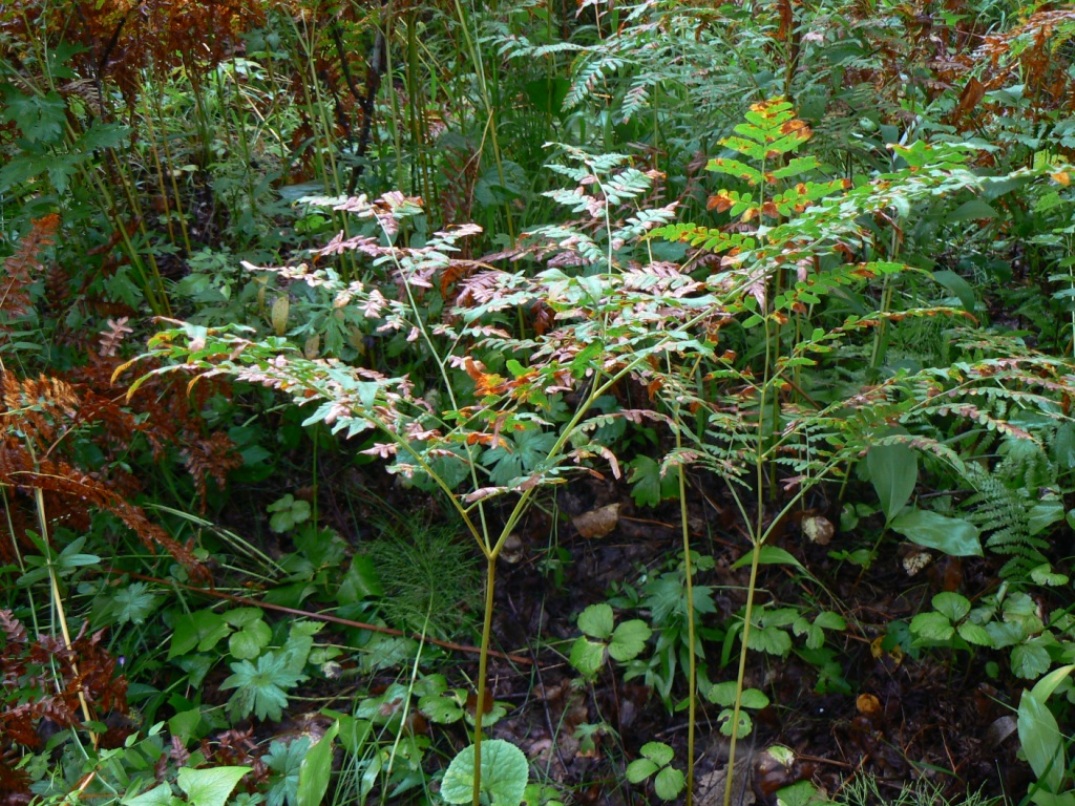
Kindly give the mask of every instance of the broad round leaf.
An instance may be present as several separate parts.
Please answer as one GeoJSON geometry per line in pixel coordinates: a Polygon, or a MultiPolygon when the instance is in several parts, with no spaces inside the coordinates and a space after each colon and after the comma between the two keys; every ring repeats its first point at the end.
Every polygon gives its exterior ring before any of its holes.
{"type": "Polygon", "coordinates": [[[971,604],[967,598],[957,593],[945,591],[936,595],[932,599],[932,604],[935,610],[944,615],[954,622],[960,621],[970,612],[971,604]]]}
{"type": "MultiPolygon", "coordinates": [[[[489,795],[494,806],[517,806],[522,801],[527,784],[529,768],[526,756],[518,747],[504,740],[488,739],[481,744],[481,791],[489,795]]],[[[441,794],[444,800],[453,804],[471,803],[475,771],[474,757],[475,753],[474,744],[462,749],[451,762],[444,776],[441,787],[441,794]]]]}
{"type": "Polygon", "coordinates": [[[657,775],[654,780],[654,790],[658,797],[665,801],[675,799],[682,791],[685,785],[685,779],[684,775],[680,770],[670,767],[664,767],[657,775]]]}
{"type": "Polygon", "coordinates": [[[674,751],[670,746],[662,742],[649,742],[642,746],[640,751],[643,756],[662,766],[669,764],[672,760],[674,756],[674,751]]]}

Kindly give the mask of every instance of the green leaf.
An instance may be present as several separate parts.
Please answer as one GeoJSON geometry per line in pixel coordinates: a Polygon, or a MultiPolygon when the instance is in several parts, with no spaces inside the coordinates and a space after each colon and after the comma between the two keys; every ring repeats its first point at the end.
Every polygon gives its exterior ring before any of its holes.
{"type": "Polygon", "coordinates": [[[785,549],[769,545],[763,545],[748,552],[739,558],[731,567],[733,571],[751,565],[753,552],[758,551],[759,556],[758,561],[759,565],[789,565],[805,572],[805,570],[800,561],[785,549]]]}
{"type": "Polygon", "coordinates": [[[1052,695],[1060,684],[1064,682],[1069,675],[1075,670],[1075,664],[1057,668],[1040,679],[1031,690],[1031,694],[1036,697],[1039,701],[1046,702],[1052,695]]]}
{"type": "Polygon", "coordinates": [[[138,795],[124,797],[120,803],[124,806],[169,806],[177,800],[173,795],[171,787],[166,783],[162,783],[152,789],[138,795]]]}
{"type": "Polygon", "coordinates": [[[970,644],[981,646],[992,646],[992,640],[988,631],[980,625],[972,622],[963,622],[957,626],[957,632],[961,638],[970,644]]]}
{"type": "Polygon", "coordinates": [[[753,688],[749,688],[742,691],[741,706],[745,708],[758,709],[766,708],[770,703],[769,698],[760,690],[753,688]]]}
{"type": "Polygon", "coordinates": [[[825,630],[843,630],[847,628],[846,620],[837,613],[830,611],[822,611],[814,620],[815,625],[825,630]]]}
{"type": "Polygon", "coordinates": [[[951,592],[942,592],[932,597],[932,605],[935,610],[944,615],[952,622],[961,621],[970,612],[971,604],[967,598],[957,593],[951,592]]]}
{"type": "Polygon", "coordinates": [[[910,623],[910,631],[924,640],[942,642],[948,641],[954,634],[955,630],[948,618],[940,613],[934,612],[918,613],[910,623]]]}
{"type": "Polygon", "coordinates": [[[675,799],[685,787],[685,776],[681,771],[672,767],[665,767],[656,776],[654,780],[654,790],[658,797],[667,801],[675,799]]]}
{"type": "Polygon", "coordinates": [[[339,600],[341,604],[354,604],[375,597],[382,596],[384,592],[382,582],[372,559],[366,555],[355,555],[339,589],[339,600]]]}
{"type": "Polygon", "coordinates": [[[272,636],[271,628],[263,620],[258,619],[237,632],[233,633],[229,638],[229,651],[234,658],[241,660],[247,660],[252,659],[260,655],[263,649],[268,646],[272,636]]]}
{"type": "Polygon", "coordinates": [[[976,300],[974,292],[970,285],[964,278],[949,270],[940,270],[933,273],[933,278],[950,293],[958,298],[965,311],[973,314],[976,308],[976,300]]]}
{"type": "Polygon", "coordinates": [[[737,738],[743,738],[751,733],[753,726],[753,722],[749,713],[744,710],[740,711],[737,724],[733,724],[734,708],[727,708],[718,715],[718,720],[720,723],[720,731],[722,735],[731,737],[734,731],[737,738]]]}
{"type": "Polygon", "coordinates": [[[810,781],[804,780],[778,790],[776,794],[777,806],[831,806],[832,802],[821,795],[810,781]]]}
{"type": "Polygon", "coordinates": [[[573,644],[569,659],[571,666],[589,679],[593,679],[600,671],[604,664],[606,647],[603,643],[595,642],[581,635],[573,644]]]}
{"type": "Polygon", "coordinates": [[[0,120],[17,125],[24,138],[30,142],[53,143],[62,139],[66,117],[66,105],[63,99],[58,93],[51,91],[43,95],[24,95],[10,84],[3,84],[0,88],[4,103],[0,105],[0,120]]]}
{"type": "Polygon", "coordinates": [[[629,763],[626,772],[626,776],[629,782],[633,784],[637,784],[644,781],[660,769],[660,765],[647,758],[640,758],[629,763]]]}
{"type": "Polygon", "coordinates": [[[177,785],[187,796],[188,801],[194,806],[223,806],[239,781],[252,768],[236,766],[223,766],[201,769],[183,767],[178,770],[177,785]]]}
{"type": "Polygon", "coordinates": [[[782,657],[788,654],[792,647],[791,637],[781,629],[775,627],[755,628],[751,630],[749,641],[749,648],[756,651],[761,651],[782,657]]]}
{"type": "Polygon", "coordinates": [[[420,698],[418,706],[421,713],[434,723],[443,724],[451,724],[463,718],[465,709],[453,698],[442,695],[428,695],[420,698]]]}
{"type": "Polygon", "coordinates": [[[1039,642],[1033,640],[1016,646],[1012,649],[1011,660],[1012,671],[1015,675],[1024,679],[1037,679],[1046,672],[1051,664],[1051,660],[1045,647],[1039,642]]]}
{"type": "Polygon", "coordinates": [[[917,453],[903,444],[872,446],[867,454],[866,461],[869,478],[878,495],[887,521],[891,523],[893,519],[907,503],[917,482],[918,470],[917,453]]]}
{"type": "Polygon", "coordinates": [[[598,603],[588,607],[579,615],[578,622],[579,629],[588,636],[602,640],[606,640],[613,634],[614,618],[613,610],[608,603],[598,603]]]}
{"type": "Polygon", "coordinates": [[[665,478],[661,477],[660,464],[649,456],[639,455],[627,464],[630,469],[628,480],[632,486],[630,494],[636,506],[643,507],[656,507],[664,497],[673,497],[678,490],[676,480],[672,474],[668,474],[665,478]]]}
{"type": "Polygon", "coordinates": [[[332,772],[334,741],[340,727],[339,722],[334,722],[321,738],[307,753],[300,767],[296,801],[297,806],[320,806],[327,791],[332,772]]]}
{"type": "Polygon", "coordinates": [[[943,516],[934,512],[915,508],[902,513],[892,520],[889,525],[893,530],[919,545],[938,550],[951,556],[982,556],[983,552],[977,527],[965,520],[943,516]]]}
{"type": "Polygon", "coordinates": [[[612,658],[620,662],[625,662],[633,659],[641,653],[653,632],[643,620],[634,619],[625,622],[615,628],[608,650],[612,658]]]}
{"type": "Polygon", "coordinates": [[[1058,499],[1037,502],[1029,509],[1027,526],[1029,535],[1038,534],[1054,524],[1063,520],[1065,516],[1063,502],[1058,499]]]}
{"type": "Polygon", "coordinates": [[[287,656],[269,652],[257,658],[256,666],[245,660],[238,663],[229,664],[234,673],[221,684],[222,689],[238,689],[228,702],[234,717],[244,718],[252,712],[261,720],[268,719],[278,722],[282,717],[282,710],[288,703],[286,690],[295,686],[304,677],[289,670],[287,656]]]}
{"type": "Polygon", "coordinates": [[[710,687],[707,697],[710,701],[723,707],[728,707],[733,705],[738,687],[736,681],[724,681],[710,687]]]}
{"type": "Polygon", "coordinates": [[[203,610],[177,616],[168,657],[169,660],[195,651],[206,652],[212,649],[218,642],[229,634],[230,629],[224,618],[219,614],[209,610],[203,610]]]}
{"type": "MultiPolygon", "coordinates": [[[[504,740],[490,739],[482,742],[481,749],[480,791],[491,796],[493,806],[517,806],[522,801],[528,778],[528,762],[523,752],[513,744],[504,740]]],[[[454,804],[470,803],[472,799],[475,770],[475,750],[473,745],[469,745],[457,754],[450,764],[442,780],[441,795],[446,802],[454,804]]]]}
{"type": "Polygon", "coordinates": [[[641,747],[640,752],[642,756],[651,760],[659,766],[664,766],[670,763],[674,756],[674,751],[670,746],[662,742],[648,742],[641,747]]]}
{"type": "Polygon", "coordinates": [[[947,223],[953,223],[970,220],[992,219],[997,217],[997,212],[991,205],[979,199],[975,198],[964,203],[947,216],[947,223]]]}
{"type": "Polygon", "coordinates": [[[1021,747],[1030,765],[1036,776],[1051,793],[1058,793],[1066,767],[1062,739],[1057,721],[1043,701],[1030,692],[1024,691],[1021,697],[1018,711],[1017,726],[1021,747]]]}
{"type": "Polygon", "coordinates": [[[1066,585],[1069,580],[1068,575],[1062,573],[1054,572],[1050,564],[1047,562],[1034,567],[1030,572],[1030,577],[1035,584],[1049,586],[1057,586],[1066,585]]]}

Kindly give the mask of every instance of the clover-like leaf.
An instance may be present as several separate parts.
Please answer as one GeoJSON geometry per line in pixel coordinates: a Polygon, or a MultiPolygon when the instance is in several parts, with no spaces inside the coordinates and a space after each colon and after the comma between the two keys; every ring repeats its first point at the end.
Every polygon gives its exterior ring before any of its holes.
{"type": "Polygon", "coordinates": [[[654,780],[654,790],[658,797],[666,801],[675,799],[682,791],[685,785],[685,777],[682,771],[669,766],[662,769],[658,772],[654,780]]]}

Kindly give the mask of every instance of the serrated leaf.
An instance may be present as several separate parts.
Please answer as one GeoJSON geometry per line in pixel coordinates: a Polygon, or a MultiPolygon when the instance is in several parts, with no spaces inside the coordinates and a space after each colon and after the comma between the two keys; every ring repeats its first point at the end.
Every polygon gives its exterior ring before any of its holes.
{"type": "Polygon", "coordinates": [[[594,678],[604,666],[606,647],[603,643],[595,642],[584,636],[580,636],[573,644],[569,659],[570,665],[590,680],[594,678]]]}
{"type": "Polygon", "coordinates": [[[970,644],[981,646],[989,646],[993,643],[990,635],[986,629],[980,625],[970,622],[963,622],[957,626],[957,632],[961,638],[970,644]]]}
{"type": "Polygon", "coordinates": [[[1036,679],[1048,671],[1051,661],[1048,653],[1044,646],[1036,642],[1028,642],[1015,646],[1012,651],[1011,660],[1012,671],[1015,675],[1024,679],[1036,679]]]}
{"type": "Polygon", "coordinates": [[[1069,579],[1068,575],[1062,573],[1054,572],[1049,563],[1043,563],[1031,569],[1030,574],[1032,581],[1039,585],[1054,586],[1066,585],[1069,579]]]}
{"type": "Polygon", "coordinates": [[[943,642],[949,640],[953,635],[955,630],[948,618],[941,613],[933,612],[917,614],[910,623],[910,631],[923,640],[943,642]]]}
{"type": "Polygon", "coordinates": [[[830,611],[823,611],[814,619],[814,624],[819,627],[826,630],[843,630],[847,627],[845,619],[837,613],[830,611]]]}
{"type": "Polygon", "coordinates": [[[761,651],[782,657],[788,654],[792,647],[791,637],[781,629],[773,627],[759,628],[755,627],[750,633],[749,642],[749,648],[756,651],[761,651]]]}
{"type": "Polygon", "coordinates": [[[613,634],[614,616],[611,606],[606,603],[598,603],[587,607],[579,616],[578,621],[579,629],[588,636],[602,640],[606,640],[613,634]]]}
{"type": "Polygon", "coordinates": [[[624,622],[615,628],[608,650],[612,658],[620,662],[625,662],[633,659],[641,653],[652,633],[650,627],[643,621],[638,618],[624,622]]]}
{"type": "Polygon", "coordinates": [[[725,707],[731,706],[734,702],[738,686],[735,681],[725,681],[714,685],[710,688],[707,696],[710,701],[718,705],[725,707]]]}
{"type": "Polygon", "coordinates": [[[734,709],[728,708],[723,711],[718,715],[718,719],[721,723],[720,728],[720,732],[726,736],[731,737],[734,730],[737,738],[743,738],[751,733],[753,726],[753,722],[751,716],[744,710],[740,711],[736,731],[736,725],[733,725],[734,709]]]}
{"type": "Polygon", "coordinates": [[[261,619],[253,622],[242,629],[232,634],[229,638],[229,653],[238,660],[249,660],[257,657],[269,643],[271,639],[271,628],[261,619]]]}
{"type": "Polygon", "coordinates": [[[971,604],[967,598],[955,592],[942,592],[932,597],[932,605],[935,610],[944,615],[952,622],[957,622],[963,619],[970,612],[971,604]]]}

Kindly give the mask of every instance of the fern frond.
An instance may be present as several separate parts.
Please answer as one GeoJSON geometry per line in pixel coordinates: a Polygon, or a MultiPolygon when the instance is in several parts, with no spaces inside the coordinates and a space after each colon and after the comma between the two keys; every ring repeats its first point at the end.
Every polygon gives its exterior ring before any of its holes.
{"type": "Polygon", "coordinates": [[[41,253],[53,244],[60,222],[59,214],[51,214],[33,221],[30,231],[22,238],[16,251],[3,262],[3,275],[0,279],[0,310],[3,314],[0,330],[5,332],[7,324],[28,314],[32,308],[30,288],[43,268],[40,259],[41,253]]]}
{"type": "Polygon", "coordinates": [[[565,98],[563,104],[565,110],[573,109],[586,99],[593,95],[599,85],[609,76],[625,65],[625,60],[617,56],[602,54],[591,61],[583,63],[581,67],[577,70],[573,81],[565,98]]]}

